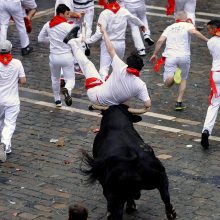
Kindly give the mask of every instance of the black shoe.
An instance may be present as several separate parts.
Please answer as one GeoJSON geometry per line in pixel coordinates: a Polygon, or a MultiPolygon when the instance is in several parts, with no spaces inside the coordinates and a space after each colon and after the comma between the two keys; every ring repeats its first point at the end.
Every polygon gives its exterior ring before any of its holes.
{"type": "Polygon", "coordinates": [[[208,130],[204,130],[202,133],[201,140],[201,145],[204,149],[208,149],[209,147],[209,140],[208,142],[209,135],[209,131],[208,130]]]}
{"type": "Polygon", "coordinates": [[[176,102],[175,107],[176,112],[177,111],[181,111],[185,109],[187,107],[181,102],[176,102]]]}
{"type": "Polygon", "coordinates": [[[149,36],[144,39],[145,41],[146,42],[147,42],[149,46],[152,46],[154,43],[153,38],[152,40],[149,36]]]}
{"type": "Polygon", "coordinates": [[[66,88],[62,88],[62,94],[63,94],[65,98],[65,102],[67,106],[71,106],[72,104],[72,98],[69,94],[67,89],[66,88]]]}
{"type": "Polygon", "coordinates": [[[69,40],[74,39],[72,38],[77,38],[77,35],[80,28],[79,26],[76,26],[73,28],[72,29],[66,36],[63,41],[63,42],[67,44],[69,40]]]}
{"type": "Polygon", "coordinates": [[[62,104],[61,100],[59,100],[55,101],[56,108],[57,107],[62,107],[62,104]]]}
{"type": "Polygon", "coordinates": [[[24,56],[30,54],[32,51],[33,53],[33,47],[30,47],[29,45],[26,47],[21,49],[21,53],[23,57],[24,56]]]}
{"type": "Polygon", "coordinates": [[[85,43],[85,54],[86,56],[90,56],[90,49],[88,45],[88,44],[85,43]]]}

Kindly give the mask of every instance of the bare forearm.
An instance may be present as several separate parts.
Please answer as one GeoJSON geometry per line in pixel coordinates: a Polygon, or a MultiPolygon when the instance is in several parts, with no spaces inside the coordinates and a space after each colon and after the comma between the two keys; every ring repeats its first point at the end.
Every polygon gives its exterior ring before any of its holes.
{"type": "Polygon", "coordinates": [[[157,55],[159,53],[160,49],[163,44],[163,42],[161,41],[157,41],[154,51],[153,55],[157,55]]]}
{"type": "Polygon", "coordinates": [[[194,31],[196,32],[193,32],[193,36],[194,35],[201,39],[202,40],[207,42],[209,39],[203,35],[203,34],[198,31],[194,31]]]}
{"type": "Polygon", "coordinates": [[[113,45],[109,38],[107,33],[106,32],[105,30],[103,33],[103,35],[106,47],[112,59],[114,57],[116,53],[113,45]]]}

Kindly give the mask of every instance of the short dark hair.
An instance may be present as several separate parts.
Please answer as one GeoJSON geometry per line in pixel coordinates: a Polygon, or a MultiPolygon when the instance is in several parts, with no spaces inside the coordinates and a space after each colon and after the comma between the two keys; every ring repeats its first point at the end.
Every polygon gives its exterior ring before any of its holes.
{"type": "Polygon", "coordinates": [[[220,20],[214,19],[210,21],[206,24],[216,28],[220,28],[220,20]]]}
{"type": "Polygon", "coordinates": [[[56,9],[56,15],[58,15],[62,13],[63,15],[66,11],[70,11],[70,8],[64,4],[59,4],[56,9]]]}
{"type": "Polygon", "coordinates": [[[76,205],[70,205],[69,208],[69,220],[87,220],[88,216],[88,210],[83,206],[79,204],[74,204],[76,205]]]}
{"type": "Polygon", "coordinates": [[[133,53],[128,57],[127,58],[127,63],[128,67],[131,67],[137,69],[139,71],[143,68],[144,64],[143,60],[137,53],[133,53]]]}

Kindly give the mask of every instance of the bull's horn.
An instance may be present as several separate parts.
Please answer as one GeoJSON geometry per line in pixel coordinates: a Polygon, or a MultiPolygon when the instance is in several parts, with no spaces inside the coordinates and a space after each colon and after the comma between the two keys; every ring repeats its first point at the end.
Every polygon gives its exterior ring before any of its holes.
{"type": "Polygon", "coordinates": [[[133,108],[128,108],[128,111],[133,114],[143,114],[150,110],[150,107],[146,108],[137,109],[133,108]]]}
{"type": "Polygon", "coordinates": [[[88,107],[91,108],[94,110],[106,110],[110,107],[109,106],[105,106],[94,104],[92,104],[88,107]]]}

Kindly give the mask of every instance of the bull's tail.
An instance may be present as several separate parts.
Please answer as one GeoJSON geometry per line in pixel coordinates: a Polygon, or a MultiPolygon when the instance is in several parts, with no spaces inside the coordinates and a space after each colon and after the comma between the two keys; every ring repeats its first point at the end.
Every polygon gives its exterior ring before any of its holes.
{"type": "Polygon", "coordinates": [[[88,153],[84,150],[81,150],[82,156],[82,162],[88,167],[90,167],[90,169],[81,169],[83,173],[87,175],[88,177],[87,182],[91,184],[95,182],[95,181],[99,179],[101,172],[102,174],[101,170],[104,164],[103,165],[103,161],[101,162],[100,160],[99,162],[95,161],[93,157],[88,153]]]}

